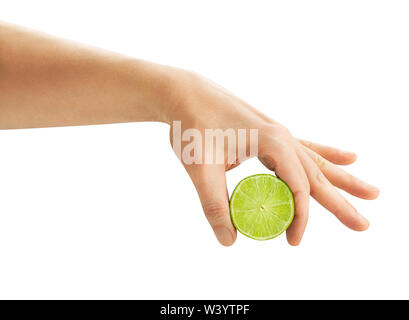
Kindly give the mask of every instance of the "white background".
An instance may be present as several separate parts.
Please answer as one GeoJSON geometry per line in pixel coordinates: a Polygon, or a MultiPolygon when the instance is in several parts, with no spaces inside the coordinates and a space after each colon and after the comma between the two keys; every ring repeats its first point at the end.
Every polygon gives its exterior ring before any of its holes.
{"type": "MultiPolygon", "coordinates": [[[[370,230],[362,233],[350,231],[316,203],[312,202],[308,227],[300,247],[289,247],[284,235],[272,241],[258,242],[239,235],[235,246],[228,248],[219,245],[206,221],[193,186],[171,149],[168,140],[168,128],[165,124],[146,123],[6,131],[0,131],[0,298],[164,298],[263,298],[409,298],[408,215],[408,189],[409,27],[409,3],[405,1],[110,1],[4,1],[0,1],[0,19],[85,43],[144,59],[194,70],[214,80],[286,126],[297,136],[355,151],[360,159],[348,170],[380,188],[382,192],[377,201],[366,201],[347,197],[371,222],[370,230]]],[[[230,193],[238,181],[248,175],[267,171],[254,158],[228,174],[230,193]]]]}

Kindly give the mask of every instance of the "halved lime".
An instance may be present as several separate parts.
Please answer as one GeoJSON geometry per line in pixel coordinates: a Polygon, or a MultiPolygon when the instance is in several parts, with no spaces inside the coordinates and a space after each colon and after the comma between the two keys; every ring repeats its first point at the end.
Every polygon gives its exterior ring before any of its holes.
{"type": "Polygon", "coordinates": [[[294,201],[292,192],[286,183],[280,179],[270,174],[256,174],[248,177],[240,181],[234,190],[230,200],[230,210],[232,221],[237,230],[248,237],[258,240],[268,240],[276,237],[285,231],[290,225],[294,216],[294,201]]]}

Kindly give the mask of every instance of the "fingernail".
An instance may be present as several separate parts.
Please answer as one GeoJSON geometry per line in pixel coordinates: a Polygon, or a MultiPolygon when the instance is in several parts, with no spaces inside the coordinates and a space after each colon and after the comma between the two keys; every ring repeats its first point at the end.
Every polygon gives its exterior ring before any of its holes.
{"type": "Polygon", "coordinates": [[[357,158],[357,154],[355,153],[346,151],[345,154],[348,159],[349,157],[349,160],[348,160],[350,163],[355,162],[357,158]]]}
{"type": "Polygon", "coordinates": [[[379,192],[380,191],[379,188],[376,187],[376,186],[369,184],[365,182],[365,184],[364,182],[366,188],[371,189],[369,190],[374,191],[379,192]]]}
{"type": "Polygon", "coordinates": [[[214,229],[214,232],[218,240],[221,244],[225,246],[229,246],[232,245],[233,241],[233,237],[230,231],[225,227],[222,227],[214,229]]]}
{"type": "Polygon", "coordinates": [[[347,155],[355,157],[357,157],[357,154],[353,152],[345,150],[342,150],[340,151],[347,155]]]}
{"type": "Polygon", "coordinates": [[[369,220],[367,220],[364,216],[359,213],[358,214],[362,223],[362,225],[360,229],[358,230],[360,231],[364,231],[368,229],[370,224],[369,220]]]}

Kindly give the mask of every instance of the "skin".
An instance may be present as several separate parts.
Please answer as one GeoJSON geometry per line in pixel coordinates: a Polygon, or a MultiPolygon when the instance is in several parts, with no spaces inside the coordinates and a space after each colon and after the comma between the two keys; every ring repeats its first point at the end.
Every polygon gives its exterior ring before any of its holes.
{"type": "MultiPolygon", "coordinates": [[[[4,23],[0,23],[0,129],[10,129],[84,125],[144,121],[158,121],[170,124],[170,138],[172,142],[172,125],[174,120],[181,120],[182,129],[195,128],[204,134],[206,128],[258,129],[258,159],[269,169],[273,171],[291,187],[295,201],[295,218],[287,232],[288,244],[299,245],[308,221],[309,200],[311,196],[349,228],[358,231],[366,230],[370,223],[337,191],[337,187],[361,199],[374,199],[380,194],[378,189],[345,172],[339,165],[349,165],[356,160],[356,154],[293,137],[288,129],[216,84],[192,72],[152,63],[93,48],[90,48],[4,23]]],[[[227,164],[227,151],[224,148],[225,164],[183,164],[197,190],[205,214],[217,238],[222,245],[229,246],[233,244],[237,235],[229,215],[229,199],[226,184],[225,172],[237,166],[227,164]]]]}

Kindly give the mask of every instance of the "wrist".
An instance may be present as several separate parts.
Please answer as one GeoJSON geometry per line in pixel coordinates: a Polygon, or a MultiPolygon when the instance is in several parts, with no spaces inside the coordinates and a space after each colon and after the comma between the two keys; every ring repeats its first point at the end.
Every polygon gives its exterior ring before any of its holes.
{"type": "Polygon", "coordinates": [[[122,67],[123,71],[130,83],[129,89],[131,93],[132,107],[130,114],[130,121],[149,121],[162,122],[170,124],[174,118],[173,113],[178,109],[178,105],[182,96],[179,92],[181,75],[184,71],[174,68],[134,59],[125,62],[122,67]]]}
{"type": "Polygon", "coordinates": [[[198,105],[196,102],[197,90],[200,86],[202,82],[200,75],[187,70],[170,67],[166,67],[166,73],[162,93],[163,101],[164,99],[163,107],[161,108],[163,117],[166,123],[171,124],[174,120],[191,119],[196,117],[198,110],[194,107],[198,105]]]}

